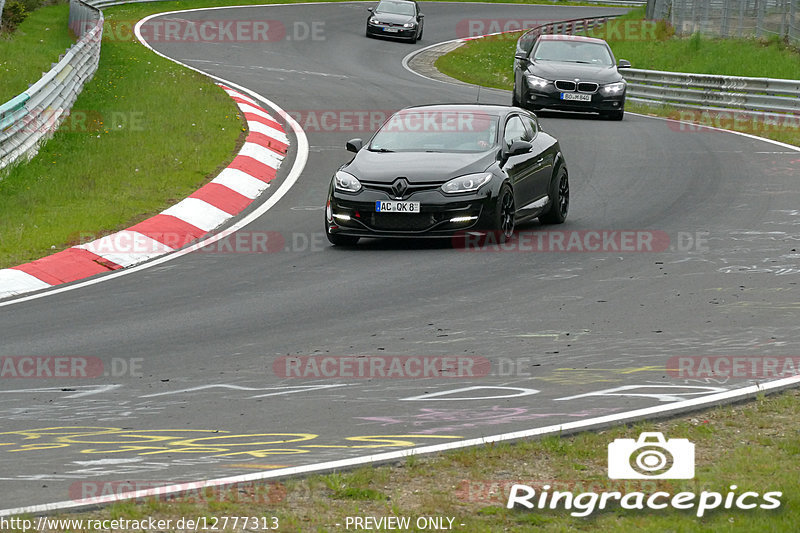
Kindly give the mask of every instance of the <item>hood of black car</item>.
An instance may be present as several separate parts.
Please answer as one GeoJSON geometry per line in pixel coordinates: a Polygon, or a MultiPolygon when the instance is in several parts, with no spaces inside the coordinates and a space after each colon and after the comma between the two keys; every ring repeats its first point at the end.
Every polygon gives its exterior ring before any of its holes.
{"type": "Polygon", "coordinates": [[[575,80],[577,77],[580,81],[595,82],[601,84],[616,82],[623,79],[615,66],[598,66],[590,64],[548,61],[538,61],[528,66],[528,72],[534,75],[550,80],[575,80]]]}
{"type": "Polygon", "coordinates": [[[374,18],[380,23],[385,24],[389,23],[397,25],[401,25],[406,23],[415,21],[415,17],[406,15],[387,13],[378,13],[373,15],[369,18],[374,18]]]}
{"type": "Polygon", "coordinates": [[[495,160],[495,150],[478,153],[411,152],[371,152],[365,148],[359,151],[354,159],[341,169],[366,182],[391,183],[398,177],[406,177],[410,183],[422,183],[443,182],[458,176],[485,171],[495,160]]]}

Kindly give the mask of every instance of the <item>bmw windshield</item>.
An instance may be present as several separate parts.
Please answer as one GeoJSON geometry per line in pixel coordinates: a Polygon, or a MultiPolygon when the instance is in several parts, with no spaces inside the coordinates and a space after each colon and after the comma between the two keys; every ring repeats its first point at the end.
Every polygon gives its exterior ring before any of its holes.
{"type": "Polygon", "coordinates": [[[533,56],[533,61],[554,61],[591,64],[601,66],[613,66],[614,62],[608,50],[603,44],[577,41],[547,40],[539,42],[534,51],[533,56]]]}

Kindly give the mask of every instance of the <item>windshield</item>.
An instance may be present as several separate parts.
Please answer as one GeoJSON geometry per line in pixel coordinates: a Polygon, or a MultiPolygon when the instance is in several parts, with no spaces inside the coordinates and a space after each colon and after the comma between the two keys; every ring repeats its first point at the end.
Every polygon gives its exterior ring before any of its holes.
{"type": "Polygon", "coordinates": [[[368,149],[372,151],[473,152],[486,151],[497,143],[498,117],[479,112],[462,110],[429,111],[417,110],[408,110],[396,113],[387,121],[373,138],[368,149]]]}
{"type": "Polygon", "coordinates": [[[605,66],[613,66],[613,60],[606,46],[602,44],[598,43],[575,41],[554,41],[547,40],[540,41],[534,52],[533,57],[534,61],[551,61],[583,63],[605,66]]]}
{"type": "Polygon", "coordinates": [[[413,16],[415,13],[414,4],[406,1],[381,1],[378,5],[375,11],[377,13],[383,13],[403,15],[413,16]]]}

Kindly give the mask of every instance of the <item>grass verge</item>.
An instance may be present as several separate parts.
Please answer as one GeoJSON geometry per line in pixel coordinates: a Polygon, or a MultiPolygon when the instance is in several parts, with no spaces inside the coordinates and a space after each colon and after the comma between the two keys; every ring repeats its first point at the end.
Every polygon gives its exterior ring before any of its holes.
{"type": "MultiPolygon", "coordinates": [[[[348,516],[410,517],[413,525],[418,517],[453,517],[453,530],[466,532],[589,531],[641,532],[646,531],[707,532],[795,531],[800,519],[800,494],[797,467],[800,457],[800,390],[790,390],[742,404],[716,408],[665,421],[645,423],[564,437],[555,436],[509,444],[498,444],[429,456],[413,456],[398,465],[371,467],[268,484],[175,497],[170,501],[123,502],[98,511],[57,517],[77,519],[173,519],[200,517],[220,523],[237,515],[278,521],[280,531],[343,531],[348,516]],[[761,495],[773,491],[781,491],[779,509],[725,510],[723,504],[697,518],[697,509],[625,510],[614,504],[583,517],[571,516],[562,504],[552,511],[509,509],[505,506],[512,483],[524,483],[538,490],[550,484],[550,491],[580,492],[669,493],[711,491],[726,495],[733,490],[737,497],[750,490],[761,495]],[[641,431],[660,431],[668,438],[687,438],[695,444],[696,470],[693,480],[609,480],[607,476],[607,445],[617,438],[636,438],[641,431]]],[[[234,531],[234,527],[218,528],[224,531],[234,531]]]]}
{"type": "MultiPolygon", "coordinates": [[[[635,10],[625,16],[594,31],[592,35],[606,39],[617,57],[627,59],[637,68],[657,70],[743,76],[797,79],[800,68],[800,52],[777,40],[735,39],[707,39],[697,34],[688,38],[676,37],[668,26],[644,21],[642,10],[635,10]]],[[[453,51],[438,58],[435,65],[444,74],[469,83],[509,90],[513,88],[513,56],[520,31],[471,41],[453,51]]],[[[669,105],[653,106],[628,102],[625,109],[645,114],[679,119],[707,126],[720,127],[757,135],[795,145],[800,147],[800,128],[797,120],[783,121],[779,124],[753,122],[742,119],[733,120],[727,113],[689,113],[669,105]]]]}
{"type": "Polygon", "coordinates": [[[0,34],[0,103],[3,103],[23,92],[40,78],[43,72],[50,70],[52,64],[58,61],[59,55],[64,53],[75,41],[68,28],[69,4],[61,4],[40,8],[30,14],[14,32],[0,34]]]}

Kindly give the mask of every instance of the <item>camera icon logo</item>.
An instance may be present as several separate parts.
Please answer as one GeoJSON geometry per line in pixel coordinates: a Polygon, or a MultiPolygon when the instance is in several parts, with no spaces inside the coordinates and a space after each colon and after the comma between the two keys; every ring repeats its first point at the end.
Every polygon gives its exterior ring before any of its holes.
{"type": "Polygon", "coordinates": [[[631,439],[617,439],[608,445],[608,475],[610,479],[690,479],[694,478],[695,460],[695,446],[687,439],[672,439],[666,440],[661,432],[642,432],[637,440],[631,439]]]}

